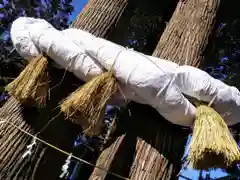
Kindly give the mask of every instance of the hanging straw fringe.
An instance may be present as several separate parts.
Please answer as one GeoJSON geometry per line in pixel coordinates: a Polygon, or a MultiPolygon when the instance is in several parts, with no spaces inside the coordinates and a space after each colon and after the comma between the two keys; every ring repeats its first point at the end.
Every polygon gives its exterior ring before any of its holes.
{"type": "Polygon", "coordinates": [[[31,105],[33,106],[44,107],[46,104],[47,96],[49,87],[48,80],[47,68],[48,64],[47,58],[43,56],[40,56],[30,61],[30,62],[26,67],[20,74],[16,79],[6,86],[6,90],[10,95],[14,97],[23,104],[31,105]]]}
{"type": "Polygon", "coordinates": [[[223,119],[215,110],[208,106],[204,105],[197,106],[196,118],[193,132],[192,139],[189,146],[190,150],[187,160],[189,162],[189,166],[195,169],[206,170],[213,168],[221,168],[225,169],[225,168],[233,166],[236,162],[240,161],[240,154],[238,146],[230,132],[226,124],[223,119]]]}
{"type": "Polygon", "coordinates": [[[88,136],[95,136],[100,134],[102,130],[103,124],[103,118],[105,111],[107,103],[110,99],[117,89],[117,82],[113,75],[112,71],[108,71],[94,78],[78,89],[65,99],[61,105],[61,111],[65,114],[67,118],[71,118],[72,119],[82,126],[83,129],[88,136]]]}

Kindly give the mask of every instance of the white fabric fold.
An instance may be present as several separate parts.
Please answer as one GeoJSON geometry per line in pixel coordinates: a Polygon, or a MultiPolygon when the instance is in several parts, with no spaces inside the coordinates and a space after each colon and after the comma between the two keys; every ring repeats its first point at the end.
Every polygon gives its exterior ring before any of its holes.
{"type": "MultiPolygon", "coordinates": [[[[62,68],[74,73],[80,80],[87,81],[100,74],[106,69],[113,68],[115,75],[118,80],[124,95],[127,99],[143,104],[147,104],[153,107],[163,116],[169,121],[175,124],[186,126],[191,126],[194,121],[196,109],[184,96],[183,94],[208,102],[215,98],[213,105],[216,110],[223,115],[226,122],[229,125],[235,124],[239,122],[238,118],[240,114],[239,108],[240,104],[240,92],[234,87],[229,86],[220,81],[215,79],[205,72],[196,68],[189,66],[179,66],[175,63],[162,59],[140,53],[126,48],[111,42],[104,39],[98,38],[87,32],[76,29],[68,29],[61,31],[56,30],[53,26],[43,19],[37,19],[25,17],[21,17],[14,21],[11,28],[11,36],[14,46],[21,56],[27,59],[38,55],[43,51],[50,57],[62,68]]],[[[119,91],[114,98],[114,103],[120,104],[125,100],[119,91]]]]}

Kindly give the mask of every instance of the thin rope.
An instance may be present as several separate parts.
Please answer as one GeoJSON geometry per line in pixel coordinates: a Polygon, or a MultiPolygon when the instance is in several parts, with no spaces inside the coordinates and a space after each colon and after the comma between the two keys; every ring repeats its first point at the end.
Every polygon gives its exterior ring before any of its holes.
{"type": "Polygon", "coordinates": [[[0,118],[0,123],[7,123],[9,124],[20,131],[31,137],[36,139],[38,141],[58,151],[65,155],[70,156],[76,160],[80,161],[81,162],[91,166],[94,167],[101,169],[103,171],[122,179],[126,180],[130,180],[131,179],[122,176],[118,174],[112,172],[106,169],[99,166],[93,164],[76,156],[72,155],[72,154],[57,147],[37,137],[26,131],[22,129],[10,122],[9,122],[2,118],[0,118]]]}
{"type": "Polygon", "coordinates": [[[211,107],[213,103],[217,96],[217,92],[216,94],[213,98],[209,103],[208,106],[211,107]]]}
{"type": "Polygon", "coordinates": [[[60,116],[61,112],[59,113],[51,119],[49,121],[39,132],[37,132],[35,136],[36,136],[43,132],[55,119],[60,116]]]}

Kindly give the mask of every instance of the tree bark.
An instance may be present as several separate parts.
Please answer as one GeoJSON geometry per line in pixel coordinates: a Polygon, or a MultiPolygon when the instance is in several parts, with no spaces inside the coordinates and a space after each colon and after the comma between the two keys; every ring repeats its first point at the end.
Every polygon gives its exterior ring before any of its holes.
{"type": "MultiPolygon", "coordinates": [[[[218,0],[180,0],[173,15],[161,37],[159,42],[153,54],[155,56],[172,61],[181,65],[185,64],[199,67],[200,63],[203,59],[204,52],[207,44],[208,44],[208,39],[214,26],[218,6],[220,1],[218,0]]],[[[130,178],[132,180],[145,180],[168,179],[175,179],[178,172],[174,171],[177,165],[171,162],[167,158],[163,156],[164,152],[158,151],[143,140],[138,140],[136,150],[136,155],[131,169],[130,178]]],[[[171,128],[159,127],[163,131],[169,131],[168,138],[174,137],[171,128]]],[[[172,146],[177,143],[177,139],[172,139],[172,146]]],[[[164,142],[165,137],[162,136],[160,144],[164,142]]],[[[176,146],[179,148],[184,147],[184,143],[182,146],[176,146]]],[[[180,162],[180,156],[176,161],[180,162]]]]}
{"type": "Polygon", "coordinates": [[[124,11],[128,3],[128,0],[90,0],[78,16],[71,26],[77,28],[88,31],[96,36],[104,38],[105,37],[106,37],[111,30],[117,23],[119,19],[124,11]]]}
{"type": "MultiPolygon", "coordinates": [[[[50,101],[47,102],[46,108],[33,112],[32,109],[26,113],[28,117],[24,116],[18,120],[13,120],[13,123],[18,124],[20,123],[28,132],[33,134],[42,130],[45,125],[50,123],[38,137],[42,138],[56,146],[67,151],[72,151],[72,147],[74,140],[77,136],[77,134],[80,130],[80,127],[73,124],[69,121],[65,121],[63,116],[59,114],[59,102],[77,87],[73,84],[79,84],[79,80],[74,77],[71,73],[67,73],[62,83],[61,81],[64,73],[63,71],[52,68],[52,72],[50,73],[51,81],[51,87],[61,83],[58,87],[51,90],[50,101]],[[49,121],[55,117],[54,121],[49,121]]],[[[0,167],[0,177],[4,179],[37,179],[57,179],[61,173],[61,166],[64,164],[67,157],[64,155],[55,151],[41,143],[38,143],[31,159],[26,159],[26,161],[21,161],[22,154],[26,149],[26,145],[29,144],[32,139],[20,133],[16,129],[18,136],[14,137],[14,142],[20,143],[21,147],[11,150],[12,156],[9,162],[9,168],[0,167]],[[15,164],[11,162],[18,162],[15,164]]],[[[127,0],[90,0],[78,17],[76,21],[72,25],[72,27],[84,29],[99,37],[106,37],[107,35],[118,20],[127,5],[127,0]]],[[[11,126],[7,126],[5,131],[0,133],[3,137],[2,140],[9,139],[7,136],[7,132],[13,128],[11,126]]],[[[7,110],[6,109],[11,101],[8,101],[0,113],[7,110]]],[[[14,114],[18,115],[16,111],[13,111],[10,117],[14,117],[14,114]]],[[[7,159],[2,154],[0,161],[7,159]]],[[[2,151],[11,155],[3,147],[2,151]]],[[[5,120],[11,120],[13,119],[5,117],[5,120]]],[[[106,149],[105,154],[112,153],[107,151],[106,149]]],[[[23,111],[27,111],[25,107],[23,111]]],[[[101,160],[97,161],[101,164],[101,160]]]]}
{"type": "MultiPolygon", "coordinates": [[[[31,142],[33,138],[21,132],[10,124],[17,126],[26,132],[33,134],[33,135],[41,131],[38,135],[38,137],[68,152],[72,150],[72,144],[79,131],[79,127],[77,127],[69,121],[65,121],[63,116],[59,114],[58,102],[69,94],[74,87],[72,84],[78,83],[79,80],[75,81],[74,76],[69,73],[65,76],[71,80],[69,81],[65,81],[56,88],[51,90],[51,100],[47,104],[47,108],[39,109],[28,107],[23,107],[20,105],[15,105],[21,103],[14,101],[12,97],[6,102],[0,110],[0,117],[12,124],[5,123],[0,127],[1,143],[0,147],[1,155],[0,160],[1,164],[0,171],[0,179],[10,180],[23,179],[29,180],[34,179],[38,180],[45,179],[57,179],[61,173],[61,168],[66,158],[64,154],[58,152],[37,141],[35,146],[32,150],[32,155],[22,159],[23,153],[27,151],[27,147],[31,142]],[[49,121],[55,117],[54,121],[49,121]],[[60,93],[58,88],[61,88],[60,93]]],[[[51,87],[59,83],[63,75],[64,71],[50,70],[51,78],[51,87]]]]}
{"type": "Polygon", "coordinates": [[[216,15],[220,0],[180,0],[172,17],[160,39],[160,40],[153,54],[155,56],[172,61],[181,65],[189,65],[194,66],[198,68],[200,63],[203,58],[206,46],[207,46],[209,37],[214,27],[216,15]]]}
{"type": "Polygon", "coordinates": [[[89,176],[89,180],[101,180],[105,179],[108,173],[106,170],[110,170],[110,168],[112,165],[113,159],[114,161],[115,156],[118,152],[119,148],[122,144],[125,137],[125,135],[121,135],[123,136],[118,137],[114,142],[101,153],[96,163],[97,166],[105,169],[103,170],[99,168],[94,168],[94,169],[90,177],[89,176]]]}

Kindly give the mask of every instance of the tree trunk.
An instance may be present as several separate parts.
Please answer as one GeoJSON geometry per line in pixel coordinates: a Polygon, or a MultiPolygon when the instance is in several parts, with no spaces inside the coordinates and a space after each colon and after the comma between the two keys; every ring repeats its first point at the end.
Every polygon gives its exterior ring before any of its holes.
{"type": "MultiPolygon", "coordinates": [[[[201,60],[203,60],[203,56],[206,46],[208,43],[208,38],[214,26],[217,11],[219,3],[219,0],[180,0],[173,15],[160,39],[160,40],[153,54],[155,56],[175,62],[181,65],[185,64],[199,67],[201,60]]],[[[175,179],[178,172],[174,171],[177,164],[171,162],[163,156],[166,152],[157,151],[143,140],[137,140],[139,145],[136,149],[137,153],[131,169],[130,179],[135,180],[145,180],[168,179],[175,179]]],[[[158,126],[161,131],[169,131],[167,139],[171,139],[172,147],[178,142],[173,137],[171,128],[166,128],[162,126],[158,126]]],[[[163,143],[166,137],[161,136],[160,142],[163,143]]],[[[183,148],[183,143],[182,146],[177,146],[177,148],[183,148]]],[[[176,161],[180,162],[180,156],[176,161]]]]}
{"type": "MultiPolygon", "coordinates": [[[[59,102],[70,93],[74,91],[77,87],[73,84],[79,84],[79,80],[70,73],[67,73],[63,82],[61,82],[64,72],[64,71],[51,68],[50,76],[51,78],[51,88],[57,84],[61,83],[58,87],[51,90],[50,101],[47,102],[46,108],[38,110],[34,109],[24,108],[24,112],[23,117],[15,120],[11,118],[21,111],[20,107],[16,107],[19,111],[7,112],[10,113],[9,117],[5,117],[5,120],[11,120],[15,125],[20,124],[28,132],[34,134],[45,128],[38,136],[56,146],[69,152],[72,151],[72,146],[77,134],[80,130],[80,127],[73,124],[69,121],[65,121],[63,116],[59,114],[59,102]],[[53,117],[54,121],[49,122],[53,117]],[[45,124],[48,127],[44,128],[45,124]]],[[[22,154],[26,149],[26,145],[30,143],[32,139],[16,131],[17,136],[9,140],[7,132],[13,128],[7,125],[3,132],[0,130],[2,140],[6,139],[10,141],[9,145],[11,152],[6,151],[3,146],[2,151],[8,154],[10,159],[9,163],[6,162],[7,167],[1,166],[0,169],[0,175],[1,179],[24,179],[28,180],[33,179],[58,179],[61,172],[61,167],[65,162],[66,156],[38,142],[31,158],[22,161],[22,154]],[[21,147],[15,146],[14,141],[22,146],[21,147]],[[11,144],[14,147],[10,147],[11,144]],[[17,162],[15,164],[11,162],[17,162]]],[[[127,5],[127,0],[90,0],[84,9],[80,14],[77,19],[72,25],[72,27],[84,29],[92,33],[97,36],[106,37],[107,35],[118,20],[127,5]]],[[[6,108],[9,108],[9,103],[14,105],[12,101],[9,100],[6,104],[3,109],[0,110],[0,114],[6,111],[6,108]]],[[[2,154],[0,161],[6,161],[6,158],[2,154]]]]}
{"type": "Polygon", "coordinates": [[[209,37],[214,27],[216,15],[220,0],[184,0],[179,2],[175,11],[163,34],[162,35],[158,44],[153,54],[155,56],[175,62],[181,65],[185,64],[193,66],[198,67],[200,63],[203,58],[206,46],[207,46],[209,37]]]}
{"type": "MultiPolygon", "coordinates": [[[[0,127],[1,139],[0,147],[1,155],[0,159],[1,163],[0,172],[0,179],[11,180],[24,179],[28,180],[33,179],[37,180],[46,179],[57,179],[61,173],[61,168],[64,163],[66,156],[58,152],[39,142],[36,142],[36,146],[32,149],[32,155],[22,159],[23,154],[27,151],[27,146],[31,143],[32,139],[31,137],[21,132],[10,124],[17,126],[28,133],[35,134],[40,131],[43,131],[37,135],[38,137],[66,151],[72,151],[72,144],[78,133],[79,129],[69,121],[65,121],[63,116],[59,114],[59,108],[56,109],[60,100],[65,97],[70,93],[74,83],[79,82],[69,73],[65,76],[71,79],[71,81],[65,81],[57,88],[51,90],[51,100],[47,104],[47,108],[39,109],[34,108],[17,106],[15,104],[20,104],[19,102],[13,101],[13,97],[9,99],[0,110],[0,113],[5,121],[11,122],[12,124],[6,123],[0,127]],[[49,123],[53,117],[57,116],[54,120],[49,123]],[[58,88],[61,88],[60,93],[58,88]],[[12,110],[13,106],[16,108],[12,110]]],[[[59,83],[64,72],[65,71],[51,70],[49,72],[51,76],[51,87],[59,83]]]]}
{"type": "Polygon", "coordinates": [[[106,170],[110,170],[110,168],[117,152],[118,151],[120,146],[122,146],[123,141],[125,137],[125,135],[121,135],[123,136],[118,137],[114,142],[101,153],[97,161],[96,165],[99,167],[104,168],[104,170],[103,170],[99,168],[95,168],[92,173],[89,179],[90,180],[101,180],[106,178],[107,174],[108,174],[106,170]]]}
{"type": "Polygon", "coordinates": [[[119,19],[124,11],[128,3],[128,0],[90,0],[78,16],[71,26],[77,28],[88,31],[96,36],[104,38],[105,37],[106,37],[111,30],[117,23],[119,19]]]}

